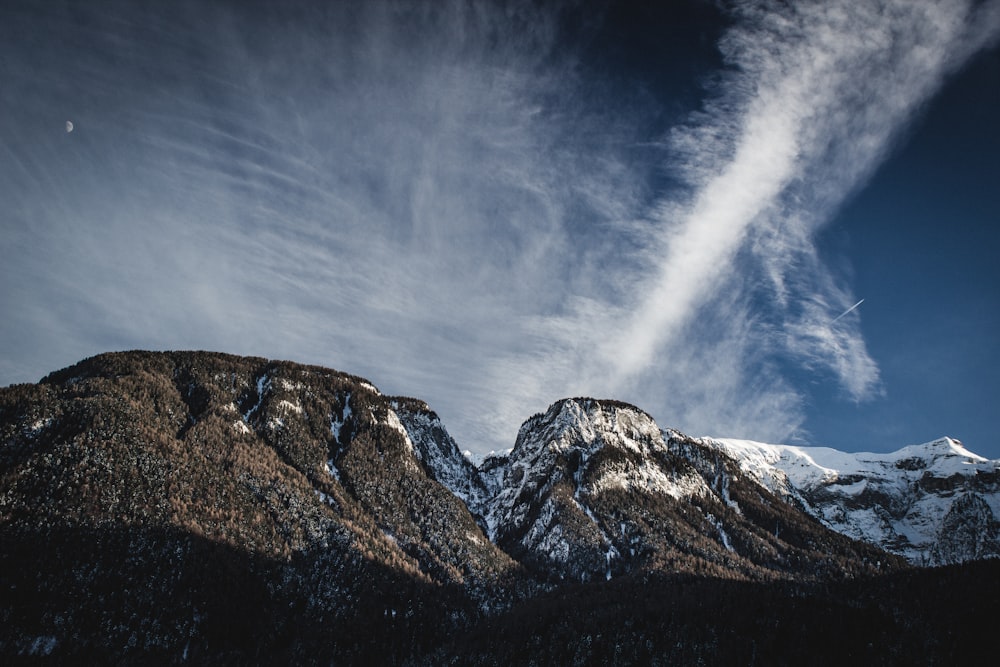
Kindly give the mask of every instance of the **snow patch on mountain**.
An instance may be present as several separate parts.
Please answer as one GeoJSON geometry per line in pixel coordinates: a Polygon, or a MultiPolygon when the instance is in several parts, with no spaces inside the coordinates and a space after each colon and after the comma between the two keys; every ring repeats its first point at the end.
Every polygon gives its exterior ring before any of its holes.
{"type": "Polygon", "coordinates": [[[340,473],[335,464],[335,460],[331,458],[326,461],[325,466],[325,471],[329,476],[333,478],[339,482],[341,481],[340,473]]]}
{"type": "Polygon", "coordinates": [[[39,435],[53,423],[53,418],[41,418],[35,420],[24,429],[24,435],[29,438],[33,438],[39,435]]]}
{"type": "Polygon", "coordinates": [[[269,390],[271,383],[270,378],[266,373],[257,379],[256,384],[256,392],[257,400],[255,404],[242,415],[243,421],[247,423],[255,416],[260,409],[263,403],[265,397],[265,393],[269,390]]]}
{"type": "Polygon", "coordinates": [[[352,415],[352,410],[350,404],[351,393],[347,392],[343,400],[343,408],[340,416],[330,415],[330,425],[331,433],[337,443],[341,442],[341,432],[344,426],[352,415]]]}
{"type": "Polygon", "coordinates": [[[413,445],[409,437],[408,431],[401,422],[397,414],[394,410],[390,409],[386,411],[386,418],[385,422],[388,426],[402,435],[408,447],[412,451],[413,449],[413,445]]]}
{"type": "Polygon", "coordinates": [[[643,460],[636,464],[612,465],[602,470],[590,488],[590,492],[596,495],[609,490],[616,489],[628,491],[640,491],[665,494],[679,500],[708,492],[704,480],[694,475],[680,477],[668,475],[659,467],[647,460],[643,460]]]}

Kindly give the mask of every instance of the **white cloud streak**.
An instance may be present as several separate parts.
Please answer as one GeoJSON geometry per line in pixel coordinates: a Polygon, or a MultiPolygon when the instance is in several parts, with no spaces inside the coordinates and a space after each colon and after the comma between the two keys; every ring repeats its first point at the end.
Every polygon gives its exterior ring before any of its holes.
{"type": "MultiPolygon", "coordinates": [[[[691,179],[696,195],[677,226],[665,219],[668,251],[650,293],[641,303],[619,346],[630,351],[618,368],[625,377],[636,374],[695,312],[728,273],[735,254],[753,231],[767,239],[753,246],[754,256],[764,264],[783,298],[794,254],[813,252],[811,235],[882,160],[893,139],[917,109],[940,85],[945,74],[958,65],[953,55],[970,30],[971,7],[953,2],[820,3],[747,3],[739,14],[742,21],[727,37],[723,45],[736,72],[721,87],[719,100],[709,108],[708,119],[690,130],[680,130],[676,141],[684,148],[699,142],[709,125],[717,141],[702,145],[691,179]]],[[[876,387],[878,375],[870,374],[860,385],[859,398],[876,387]]],[[[874,370],[861,345],[858,364],[874,370]]]]}
{"type": "MultiPolygon", "coordinates": [[[[846,198],[865,182],[922,104],[939,88],[945,76],[998,34],[997,3],[904,2],[743,3],[737,11],[738,22],[721,43],[732,68],[704,110],[671,137],[671,146],[687,164],[681,168],[693,192],[689,202],[663,201],[656,232],[664,251],[653,278],[637,287],[637,298],[620,330],[611,330],[604,352],[604,368],[617,392],[648,384],[650,375],[680,385],[711,371],[718,364],[737,370],[714,385],[721,402],[699,396],[674,401],[683,413],[708,410],[717,417],[692,419],[698,429],[747,429],[757,437],[784,438],[794,435],[801,418],[793,408],[756,419],[736,416],[731,424],[718,417],[731,410],[728,402],[754,396],[740,371],[765,363],[770,352],[788,356],[814,372],[831,371],[852,400],[864,400],[881,392],[877,363],[869,355],[857,325],[832,327],[828,305],[849,298],[848,288],[818,259],[814,235],[846,198]],[[728,336],[702,368],[676,372],[675,363],[690,366],[690,353],[700,343],[684,330],[713,310],[735,332],[752,322],[717,295],[729,289],[774,306],[763,324],[772,327],[755,346],[735,346],[728,336]],[[770,283],[764,287],[746,279],[756,273],[770,283]]],[[[780,384],[764,388],[750,406],[771,401],[792,408],[797,393],[780,384]]],[[[754,309],[754,319],[767,311],[754,309]]]]}
{"type": "MultiPolygon", "coordinates": [[[[779,440],[799,432],[802,396],[781,370],[788,362],[838,380],[849,398],[860,401],[879,392],[879,372],[853,319],[830,326],[831,305],[851,302],[850,287],[819,258],[813,237],[842,201],[865,182],[913,116],[953,70],[998,34],[998,2],[845,2],[741,3],[721,46],[728,62],[701,109],[661,141],[662,164],[684,184],[650,197],[656,174],[635,155],[637,119],[649,110],[611,108],[574,53],[559,41],[558,15],[523,3],[361,3],[261,18],[195,4],[154,16],[123,3],[113,20],[95,17],[87,34],[62,13],[45,17],[50,44],[86,44],[86,49],[10,52],[4,63],[0,111],[17,122],[19,136],[0,134],[4,181],[4,307],[2,379],[22,381],[102,349],[201,347],[327,364],[369,377],[386,390],[419,395],[440,412],[463,446],[480,452],[510,446],[520,421],[563,395],[587,394],[631,399],[669,424],[689,430],[779,440]],[[71,114],[77,129],[69,136],[60,124],[71,114]]],[[[2,37],[10,45],[34,18],[14,15],[2,37]]]]}
{"type": "Polygon", "coordinates": [[[862,401],[882,393],[877,363],[869,355],[857,322],[832,326],[829,308],[850,298],[849,287],[819,259],[814,236],[847,197],[864,184],[925,101],[937,91],[946,76],[998,36],[997,3],[903,2],[745,2],[736,7],[737,23],[721,43],[730,67],[704,108],[668,138],[676,169],[686,180],[691,195],[686,199],[671,191],[650,217],[650,245],[659,251],[649,278],[637,279],[624,306],[586,304],[570,322],[552,323],[550,333],[573,341],[588,340],[581,355],[572,346],[555,375],[585,378],[581,385],[648,404],[696,432],[739,433],[763,439],[782,440],[803,435],[800,392],[776,372],[776,359],[785,359],[818,376],[833,375],[851,400],[862,401]]]}

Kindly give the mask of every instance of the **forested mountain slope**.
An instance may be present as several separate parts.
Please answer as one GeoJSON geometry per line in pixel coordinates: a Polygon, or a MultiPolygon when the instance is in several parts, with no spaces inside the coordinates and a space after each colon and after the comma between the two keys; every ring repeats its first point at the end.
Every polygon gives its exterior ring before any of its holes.
{"type": "Polygon", "coordinates": [[[0,655],[7,659],[48,657],[61,662],[343,662],[500,664],[546,662],[799,661],[811,643],[841,631],[852,633],[832,656],[857,655],[880,662],[907,662],[916,649],[943,659],[961,655],[981,616],[997,612],[996,587],[979,579],[996,571],[995,561],[944,570],[914,570],[903,559],[834,531],[803,495],[771,483],[720,444],[661,429],[642,409],[615,401],[565,399],[526,421],[510,454],[472,466],[431,408],[418,399],[384,396],[365,379],[319,367],[206,352],[130,352],[99,355],[30,384],[0,388],[0,655]],[[967,601],[961,613],[948,615],[927,596],[967,601]],[[829,613],[844,619],[831,627],[829,613]]]}

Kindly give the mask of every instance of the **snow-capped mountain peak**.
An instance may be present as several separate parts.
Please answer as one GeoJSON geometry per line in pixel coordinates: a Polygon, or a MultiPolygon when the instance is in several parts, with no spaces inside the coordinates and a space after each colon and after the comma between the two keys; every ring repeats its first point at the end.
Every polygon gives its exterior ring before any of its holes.
{"type": "Polygon", "coordinates": [[[997,537],[1000,512],[1000,461],[992,461],[968,451],[959,440],[946,437],[922,444],[909,446],[890,453],[848,453],[829,448],[766,444],[745,440],[703,438],[702,442],[718,449],[738,461],[741,469],[769,489],[796,502],[826,525],[853,538],[872,542],[918,563],[945,563],[999,553],[997,537]],[[958,537],[961,544],[955,544],[955,527],[974,520],[980,523],[978,530],[958,537]]]}

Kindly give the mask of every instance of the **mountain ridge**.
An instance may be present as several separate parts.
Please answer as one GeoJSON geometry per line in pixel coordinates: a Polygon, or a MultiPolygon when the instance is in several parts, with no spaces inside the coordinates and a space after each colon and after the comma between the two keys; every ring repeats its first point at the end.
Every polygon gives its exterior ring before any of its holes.
{"type": "Polygon", "coordinates": [[[563,578],[572,574],[585,579],[651,568],[766,579],[794,572],[807,577],[821,571],[829,577],[856,567],[878,569],[877,553],[818,530],[819,526],[801,521],[795,510],[757,485],[750,486],[717,461],[708,476],[697,465],[713,457],[697,441],[673,432],[665,434],[647,413],[623,402],[580,398],[556,401],[547,412],[527,419],[507,460],[503,481],[487,513],[488,534],[506,551],[527,562],[543,563],[563,578]],[[784,536],[772,527],[783,526],[784,536]]]}
{"type": "Polygon", "coordinates": [[[959,440],[944,437],[918,445],[908,445],[890,453],[847,453],[829,448],[774,445],[744,440],[702,438],[702,442],[739,460],[741,469],[771,490],[793,501],[833,530],[876,544],[917,564],[946,564],[979,558],[1000,556],[1000,523],[1000,461],[992,461],[969,451],[959,440]]]}
{"type": "MultiPolygon", "coordinates": [[[[887,576],[913,569],[904,560],[870,544],[848,538],[751,475],[721,445],[660,428],[648,413],[625,402],[565,398],[524,422],[513,449],[472,466],[432,408],[419,399],[385,396],[366,379],[321,367],[213,352],[134,352],[101,354],[47,375],[40,383],[0,388],[0,655],[44,655],[118,662],[147,657],[245,660],[251,654],[225,637],[225,618],[235,619],[247,646],[285,660],[424,662],[443,646],[464,651],[447,637],[503,619],[521,619],[543,595],[591,596],[589,586],[607,586],[609,596],[634,595],[644,580],[660,593],[688,581],[723,609],[746,594],[738,583],[772,587],[782,614],[793,614],[802,595],[823,608],[840,605],[851,581],[878,590],[887,576]]],[[[971,496],[949,520],[951,535],[972,535],[991,509],[971,496]]],[[[636,650],[692,629],[672,613],[634,637],[636,650]]],[[[883,622],[896,615],[901,593],[891,593],[883,622]]],[[[745,663],[749,646],[738,642],[725,650],[745,663]]],[[[716,643],[707,636],[695,653],[718,656],[716,643]]],[[[495,664],[508,664],[508,644],[494,645],[495,664]]],[[[952,554],[959,561],[984,555],[962,547],[952,554]]],[[[602,655],[596,648],[573,644],[587,655],[602,655]]],[[[894,655],[910,650],[892,643],[894,655]]],[[[695,595],[682,604],[702,605],[695,595]]]]}

